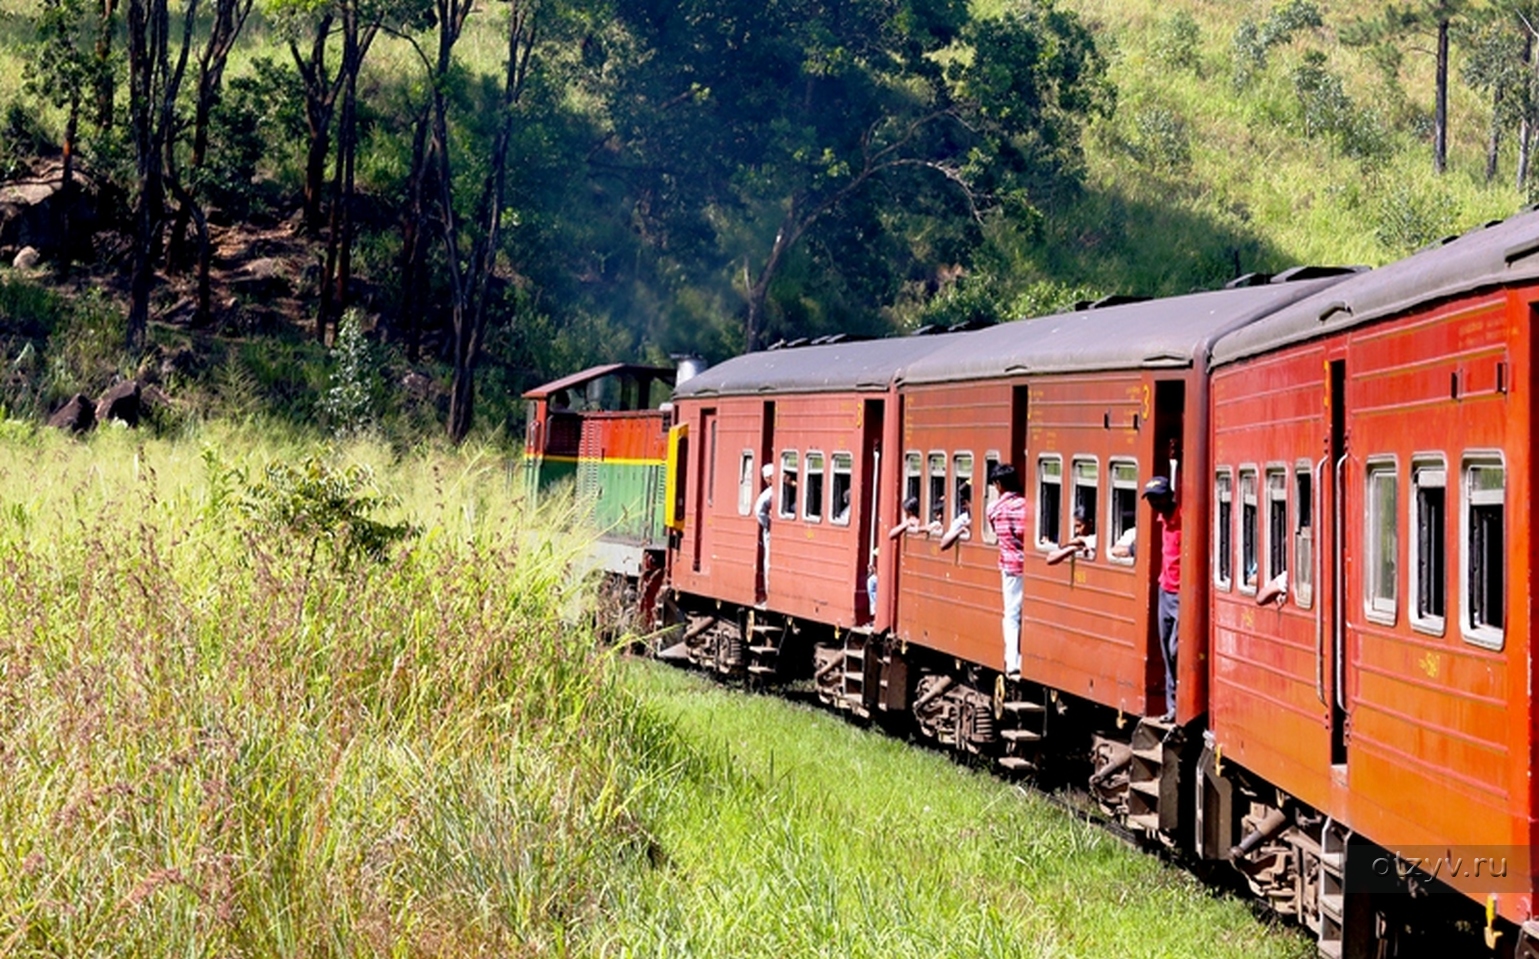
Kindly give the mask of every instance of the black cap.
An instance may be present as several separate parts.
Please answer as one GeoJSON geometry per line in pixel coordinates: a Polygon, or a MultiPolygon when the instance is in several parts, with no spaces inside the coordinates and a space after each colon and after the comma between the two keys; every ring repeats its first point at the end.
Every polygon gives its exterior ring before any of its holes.
{"type": "Polygon", "coordinates": [[[1163,476],[1156,476],[1148,481],[1143,488],[1142,496],[1147,499],[1170,496],[1172,492],[1169,480],[1163,476]]]}

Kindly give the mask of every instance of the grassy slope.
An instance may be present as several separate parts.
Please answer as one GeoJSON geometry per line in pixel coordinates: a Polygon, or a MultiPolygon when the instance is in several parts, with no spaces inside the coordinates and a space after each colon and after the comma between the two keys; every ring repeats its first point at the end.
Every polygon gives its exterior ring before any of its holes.
{"type": "Polygon", "coordinates": [[[1130,849],[1105,833],[996,778],[816,709],[722,688],[710,680],[639,662],[628,671],[626,683],[665,715],[708,757],[730,757],[732,777],[686,777],[664,809],[656,832],[670,867],[649,877],[637,899],[622,906],[608,935],[614,952],[637,956],[842,957],[1022,956],[1131,957],[1276,957],[1309,955],[1310,947],[1296,932],[1259,924],[1241,902],[1213,897],[1189,875],[1130,849]]]}
{"type": "MultiPolygon", "coordinates": [[[[1379,108],[1385,100],[1381,79],[1362,52],[1341,45],[1335,31],[1355,17],[1373,14],[1381,5],[1365,0],[1323,3],[1325,25],[1272,52],[1268,67],[1249,90],[1236,94],[1231,81],[1231,43],[1241,19],[1264,20],[1274,2],[1216,0],[1059,0],[1086,18],[1109,43],[1111,76],[1120,91],[1117,117],[1094,128],[1087,144],[1090,194],[1070,211],[1057,249],[1038,265],[1050,273],[1088,278],[1103,290],[1164,294],[1184,292],[1195,280],[1212,282],[1229,277],[1237,253],[1242,271],[1279,269],[1298,263],[1357,263],[1378,265],[1410,251],[1403,238],[1377,236],[1405,207],[1425,211],[1425,227],[1436,235],[1513,213],[1524,201],[1510,185],[1513,156],[1509,142],[1498,184],[1484,184],[1485,105],[1457,80],[1459,50],[1453,51],[1449,174],[1432,176],[1430,139],[1402,131],[1391,134],[1392,154],[1379,164],[1367,165],[1341,154],[1327,140],[1304,138],[1290,74],[1308,49],[1321,50],[1359,109],[1379,108]],[[1139,120],[1164,109],[1187,124],[1191,166],[1172,172],[1139,161],[1127,147],[1140,141],[1139,120]],[[1189,10],[1201,25],[1198,70],[1169,67],[1156,54],[1165,24],[1177,9],[1189,10]]],[[[1431,57],[1413,52],[1406,55],[1403,84],[1414,107],[1431,116],[1431,57]]]]}

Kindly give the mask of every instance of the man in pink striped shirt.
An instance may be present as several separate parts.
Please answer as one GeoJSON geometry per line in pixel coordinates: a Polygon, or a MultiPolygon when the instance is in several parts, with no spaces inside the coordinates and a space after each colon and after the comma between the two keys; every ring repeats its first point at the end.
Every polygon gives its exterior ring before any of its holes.
{"type": "Polygon", "coordinates": [[[986,515],[998,543],[1004,611],[1003,619],[1004,661],[1006,677],[1018,680],[1021,668],[1020,637],[1023,596],[1024,540],[1026,505],[1015,469],[1010,464],[999,464],[991,470],[988,481],[995,489],[998,498],[988,509],[986,515]]]}
{"type": "Polygon", "coordinates": [[[1154,513],[1155,532],[1160,546],[1160,574],[1158,582],[1157,626],[1165,672],[1166,711],[1161,721],[1172,722],[1176,715],[1177,658],[1179,645],[1181,530],[1181,514],[1169,479],[1156,475],[1145,484],[1142,495],[1149,503],[1154,513]]]}

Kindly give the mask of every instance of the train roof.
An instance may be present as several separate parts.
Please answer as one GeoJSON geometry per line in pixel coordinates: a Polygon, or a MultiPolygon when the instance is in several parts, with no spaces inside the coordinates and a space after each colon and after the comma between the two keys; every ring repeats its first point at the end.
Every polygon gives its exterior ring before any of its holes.
{"type": "Polygon", "coordinates": [[[902,370],[915,361],[975,333],[946,333],[933,335],[898,337],[769,350],[744,354],[707,369],[678,386],[673,396],[676,400],[697,397],[825,392],[862,392],[887,390],[902,370]]]}
{"type": "Polygon", "coordinates": [[[616,374],[629,375],[644,379],[658,379],[672,383],[676,372],[673,368],[648,366],[623,363],[612,363],[591,367],[533,388],[522,394],[522,398],[533,400],[543,399],[559,390],[574,388],[605,376],[616,374]]]}
{"type": "Polygon", "coordinates": [[[1213,350],[1213,365],[1230,363],[1276,349],[1356,327],[1438,300],[1539,278],[1539,212],[1530,210],[1440,242],[1409,257],[1352,278],[1220,339],[1213,350]]]}
{"type": "Polygon", "coordinates": [[[1224,334],[1356,274],[1358,268],[1298,268],[1254,285],[1085,309],[1010,323],[973,333],[915,361],[903,371],[902,383],[917,384],[974,380],[1021,374],[1147,368],[1187,368],[1199,358],[1205,361],[1214,342],[1224,334]]]}

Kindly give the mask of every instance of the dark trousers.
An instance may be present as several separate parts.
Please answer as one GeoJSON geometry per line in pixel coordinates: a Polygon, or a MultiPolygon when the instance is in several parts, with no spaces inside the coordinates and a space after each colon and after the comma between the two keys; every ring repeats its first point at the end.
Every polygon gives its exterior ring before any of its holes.
{"type": "Polygon", "coordinates": [[[1180,607],[1179,593],[1160,589],[1157,612],[1158,620],[1158,632],[1165,671],[1166,712],[1173,714],[1176,708],[1176,676],[1180,607]]]}

